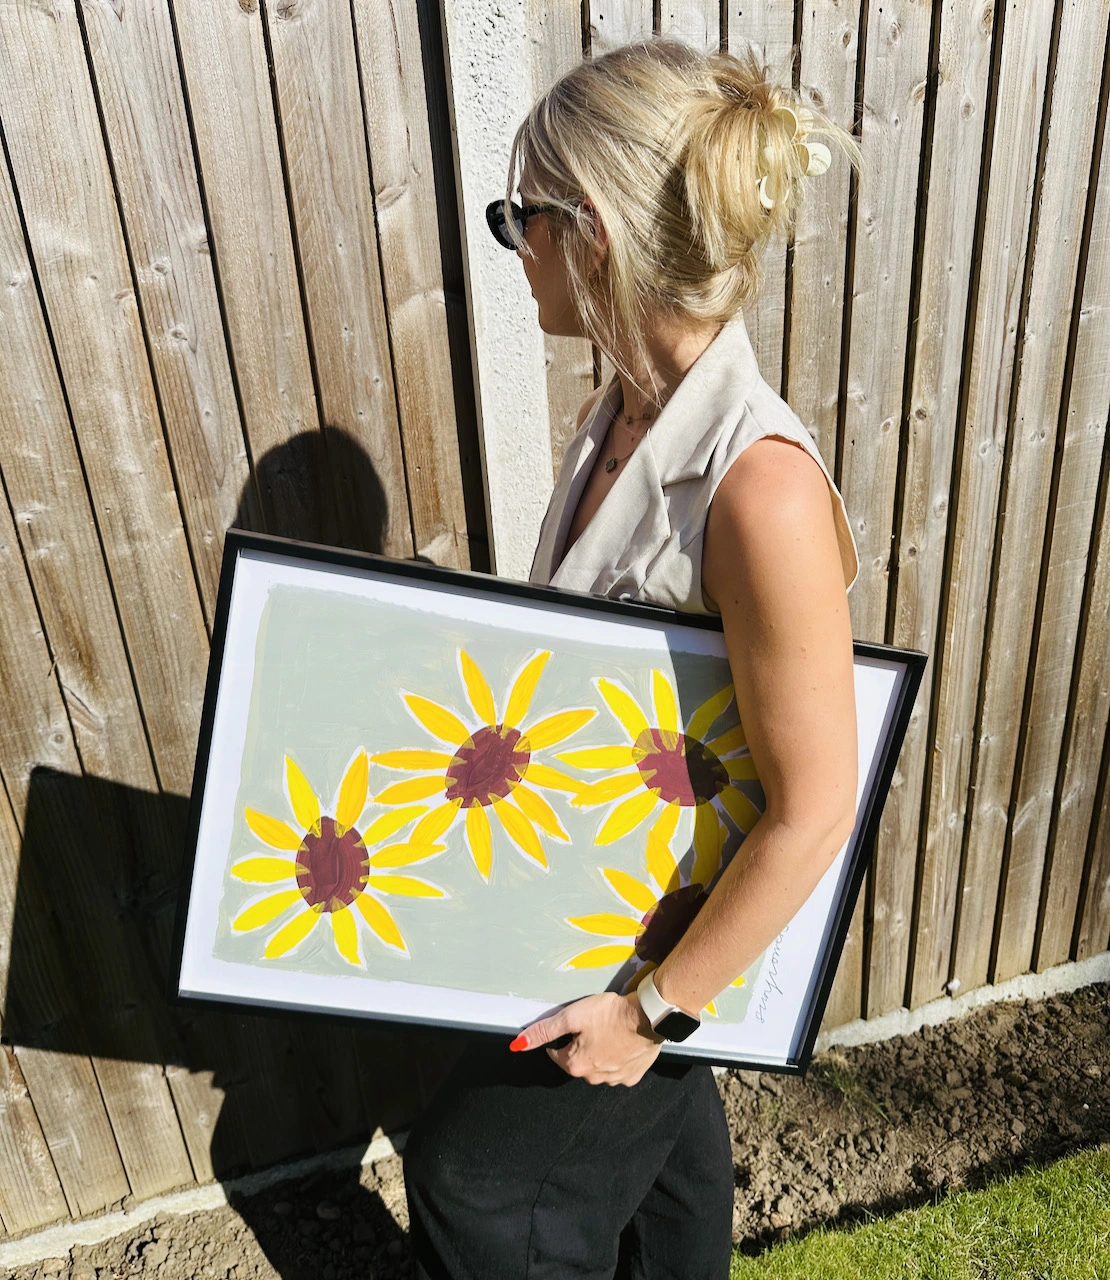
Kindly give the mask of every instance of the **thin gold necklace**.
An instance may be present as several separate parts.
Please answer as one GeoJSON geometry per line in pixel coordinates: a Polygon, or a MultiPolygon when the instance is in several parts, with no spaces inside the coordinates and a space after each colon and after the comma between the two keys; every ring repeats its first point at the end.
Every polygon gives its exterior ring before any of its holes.
{"type": "Polygon", "coordinates": [[[614,433],[612,428],[616,423],[615,417],[611,425],[608,434],[611,453],[604,465],[605,473],[612,473],[618,465],[628,460],[651,429],[650,424],[659,411],[660,406],[653,406],[648,412],[634,417],[625,414],[622,410],[618,415],[626,429],[632,434],[637,436],[636,443],[628,453],[620,456],[616,455],[614,433]],[[631,423],[649,421],[649,426],[641,433],[632,432],[631,423]]]}

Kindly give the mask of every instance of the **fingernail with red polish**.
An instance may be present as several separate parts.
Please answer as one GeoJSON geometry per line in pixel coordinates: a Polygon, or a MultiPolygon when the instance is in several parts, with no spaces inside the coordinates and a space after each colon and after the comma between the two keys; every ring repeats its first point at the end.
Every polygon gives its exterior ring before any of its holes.
{"type": "Polygon", "coordinates": [[[510,1051],[515,1052],[523,1050],[527,1047],[527,1039],[525,1035],[521,1034],[516,1037],[509,1045],[510,1051]]]}

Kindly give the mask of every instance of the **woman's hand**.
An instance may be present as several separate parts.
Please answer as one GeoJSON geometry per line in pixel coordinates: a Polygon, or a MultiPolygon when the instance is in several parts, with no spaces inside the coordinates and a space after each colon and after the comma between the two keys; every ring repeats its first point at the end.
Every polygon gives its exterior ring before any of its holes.
{"type": "Polygon", "coordinates": [[[656,1036],[634,992],[624,996],[606,992],[583,998],[567,1006],[551,1017],[529,1025],[509,1046],[514,1051],[536,1049],[569,1033],[575,1037],[564,1048],[547,1048],[548,1056],[570,1075],[581,1077],[591,1084],[632,1085],[638,1083],[657,1057],[664,1038],[656,1036]]]}

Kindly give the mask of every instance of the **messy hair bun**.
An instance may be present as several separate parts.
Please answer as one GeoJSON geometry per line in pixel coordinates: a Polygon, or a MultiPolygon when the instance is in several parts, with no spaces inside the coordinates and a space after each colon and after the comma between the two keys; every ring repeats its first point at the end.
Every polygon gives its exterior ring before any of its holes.
{"type": "MultiPolygon", "coordinates": [[[[661,310],[701,321],[725,322],[757,296],[761,282],[759,250],[772,236],[790,231],[806,192],[804,177],[823,173],[832,157],[820,136],[835,142],[857,167],[861,156],[855,139],[790,88],[776,82],[750,46],[741,55],[705,54],[669,37],[634,43],[578,65],[539,98],[515,135],[510,162],[508,199],[526,168],[529,200],[554,206],[563,215],[552,218],[552,234],[567,265],[571,291],[584,331],[636,382],[648,366],[644,330],[649,317],[661,310]],[[595,268],[594,228],[582,204],[587,199],[596,207],[608,237],[608,251],[601,269],[595,268]],[[622,362],[617,335],[626,343],[622,362]]],[[[510,234],[528,252],[509,219],[510,234]]]]}

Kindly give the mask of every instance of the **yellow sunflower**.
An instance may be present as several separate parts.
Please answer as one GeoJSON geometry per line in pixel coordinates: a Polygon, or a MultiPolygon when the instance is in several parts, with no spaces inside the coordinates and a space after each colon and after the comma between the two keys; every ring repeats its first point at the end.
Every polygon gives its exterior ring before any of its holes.
{"type": "Polygon", "coordinates": [[[418,877],[395,873],[395,869],[423,861],[443,851],[446,846],[412,839],[368,851],[426,812],[427,806],[417,805],[386,812],[360,830],[358,826],[368,797],[368,756],[360,748],[346,770],[334,804],[334,814],[326,814],[301,770],[289,756],[285,757],[285,791],[298,828],[250,808],[244,810],[249,829],[269,847],[286,855],[256,854],[234,863],[230,872],[236,879],[253,885],[294,884],[249,903],[233,920],[232,929],[241,932],[264,928],[296,906],[298,911],[268,938],[263,954],[267,959],[286,955],[308,937],[326,914],[339,954],[352,965],[364,966],[357,920],[361,919],[384,946],[407,956],[408,949],[394,918],[380,895],[420,898],[445,898],[445,890],[418,877]]]}
{"type": "MultiPolygon", "coordinates": [[[[590,948],[565,961],[562,970],[601,968],[632,961],[635,965],[623,989],[632,990],[667,956],[695,918],[708,897],[708,888],[720,869],[727,828],[710,808],[715,831],[697,852],[688,877],[683,874],[669,846],[678,817],[678,807],[669,805],[647,838],[647,861],[650,883],[615,868],[601,868],[602,876],[624,907],[632,909],[633,915],[613,912],[566,918],[569,924],[586,933],[610,938],[608,943],[590,948]]],[[[718,1015],[714,1000],[704,1007],[712,1016],[718,1015]]],[[[731,984],[734,988],[745,985],[742,975],[731,984]]]]}
{"type": "Polygon", "coordinates": [[[420,776],[390,785],[375,798],[379,804],[394,805],[435,797],[438,802],[413,830],[412,840],[427,843],[442,838],[460,812],[465,810],[465,839],[478,872],[488,881],[492,863],[492,830],[487,810],[493,810],[510,840],[522,854],[546,869],[548,863],[538,831],[564,843],[570,839],[554,810],[536,788],[576,793],[581,785],[573,778],[533,759],[534,752],[562,743],[598,714],[595,708],[574,708],[522,725],[551,650],[536,651],[516,672],[499,716],[491,688],[474,660],[460,647],[457,657],[460,675],[476,724],[472,727],[455,712],[415,693],[401,693],[407,708],[421,726],[451,750],[397,750],[372,755],[372,761],[387,768],[424,773],[420,776]]]}
{"type": "Polygon", "coordinates": [[[696,709],[684,727],[680,727],[678,700],[670,679],[661,670],[652,670],[653,714],[650,718],[623,684],[600,677],[594,683],[630,741],[626,744],[558,753],[557,760],[580,769],[609,771],[609,776],[581,787],[570,803],[587,808],[616,801],[596,832],[595,844],[608,844],[632,831],[663,805],[651,828],[653,834],[666,830],[673,836],[681,808],[694,808],[694,850],[699,857],[711,857],[720,816],[727,816],[745,836],[761,815],[754,803],[737,785],[741,780],[758,780],[742,725],[738,721],[711,739],[709,734],[733,702],[734,690],[731,684],[718,691],[696,709]]]}

